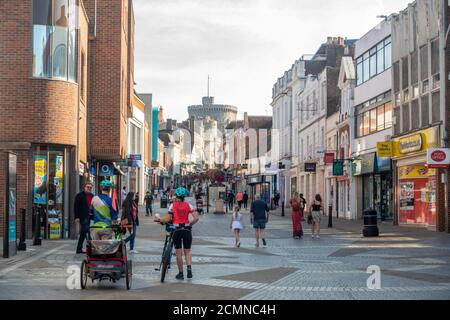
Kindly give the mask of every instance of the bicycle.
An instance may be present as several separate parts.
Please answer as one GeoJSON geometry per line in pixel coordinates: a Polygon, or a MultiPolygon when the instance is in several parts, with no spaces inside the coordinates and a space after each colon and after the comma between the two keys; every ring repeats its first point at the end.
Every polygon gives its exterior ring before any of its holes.
{"type": "Polygon", "coordinates": [[[162,283],[164,282],[166,274],[168,269],[170,269],[171,259],[173,247],[173,235],[176,231],[176,230],[175,226],[168,224],[166,226],[166,235],[162,253],[161,260],[159,268],[156,268],[155,271],[161,271],[161,277],[160,279],[162,283]]]}

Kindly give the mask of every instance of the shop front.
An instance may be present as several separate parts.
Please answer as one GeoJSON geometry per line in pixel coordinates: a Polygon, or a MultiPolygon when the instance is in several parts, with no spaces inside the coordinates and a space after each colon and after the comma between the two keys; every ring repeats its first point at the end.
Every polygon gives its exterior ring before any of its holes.
{"type": "Polygon", "coordinates": [[[396,138],[393,141],[393,154],[395,162],[395,183],[397,192],[396,197],[397,204],[395,209],[399,225],[413,225],[427,227],[435,230],[437,226],[439,217],[438,198],[438,190],[440,177],[439,170],[427,167],[427,149],[431,148],[435,148],[439,146],[439,127],[434,127],[413,134],[396,138]]]}
{"type": "MultiPolygon", "coordinates": [[[[375,152],[358,156],[356,160],[353,161],[353,175],[359,182],[361,194],[358,198],[361,202],[361,212],[356,213],[361,219],[364,210],[369,209],[373,209],[377,211],[379,219],[386,220],[393,219],[393,204],[392,163],[391,158],[377,157],[375,152]]],[[[344,196],[348,199],[343,199],[344,203],[347,203],[347,210],[349,207],[350,202],[348,198],[350,194],[348,181],[341,181],[341,183],[346,184],[347,191],[344,196]]]]}
{"type": "MultiPolygon", "coordinates": [[[[69,217],[69,194],[76,190],[69,190],[69,180],[70,176],[68,171],[71,166],[69,166],[70,148],[51,146],[44,146],[40,145],[33,148],[32,154],[33,178],[32,204],[34,215],[39,214],[42,222],[41,227],[41,233],[44,238],[55,240],[69,237],[70,220],[69,217]]],[[[37,227],[34,223],[33,230],[37,227]]]]}
{"type": "Polygon", "coordinates": [[[264,176],[258,175],[260,176],[247,176],[247,183],[250,187],[250,199],[253,201],[256,195],[260,195],[262,200],[269,204],[270,204],[274,194],[276,186],[276,181],[275,176],[264,176]]]}

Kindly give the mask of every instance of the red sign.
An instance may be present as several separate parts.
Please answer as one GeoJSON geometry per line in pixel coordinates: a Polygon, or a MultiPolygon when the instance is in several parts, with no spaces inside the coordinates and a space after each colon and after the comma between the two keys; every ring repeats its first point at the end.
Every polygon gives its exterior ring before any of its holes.
{"type": "Polygon", "coordinates": [[[432,149],[428,149],[427,152],[427,167],[430,168],[448,168],[450,164],[450,151],[449,149],[441,148],[436,148],[432,149]]]}
{"type": "Polygon", "coordinates": [[[333,164],[334,160],[334,153],[325,153],[324,158],[324,163],[327,164],[333,164]]]}

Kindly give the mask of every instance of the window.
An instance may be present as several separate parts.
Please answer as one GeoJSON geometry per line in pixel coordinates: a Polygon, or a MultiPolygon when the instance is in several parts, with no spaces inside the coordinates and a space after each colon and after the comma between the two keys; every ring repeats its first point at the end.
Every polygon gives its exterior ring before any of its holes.
{"type": "Polygon", "coordinates": [[[406,88],[403,92],[403,103],[407,103],[410,99],[409,94],[409,90],[407,89],[406,88]]]}
{"type": "Polygon", "coordinates": [[[361,84],[390,68],[392,64],[391,50],[391,37],[388,37],[376,45],[366,52],[356,60],[357,72],[357,85],[361,84]]]}
{"type": "Polygon", "coordinates": [[[378,106],[368,111],[359,114],[356,118],[356,128],[357,136],[361,137],[391,128],[392,126],[392,105],[391,101],[386,103],[378,106]]]}
{"type": "Polygon", "coordinates": [[[412,98],[413,100],[418,98],[419,96],[419,88],[418,84],[414,84],[416,85],[413,85],[412,90],[412,98]]]}
{"type": "Polygon", "coordinates": [[[77,58],[76,49],[76,29],[77,19],[76,0],[33,0],[33,54],[32,73],[34,77],[54,78],[65,80],[76,81],[76,62],[77,58]]]}
{"type": "Polygon", "coordinates": [[[370,111],[370,133],[378,132],[377,131],[377,109],[374,109],[370,111]]]}
{"type": "Polygon", "coordinates": [[[377,113],[377,131],[379,131],[384,130],[385,122],[385,107],[384,105],[376,109],[377,113]]]}
{"type": "Polygon", "coordinates": [[[440,87],[440,74],[438,73],[433,76],[432,90],[439,89],[440,87]]]}
{"type": "Polygon", "coordinates": [[[428,92],[430,88],[429,87],[429,81],[428,79],[423,81],[422,82],[422,95],[428,93],[428,92]]]}

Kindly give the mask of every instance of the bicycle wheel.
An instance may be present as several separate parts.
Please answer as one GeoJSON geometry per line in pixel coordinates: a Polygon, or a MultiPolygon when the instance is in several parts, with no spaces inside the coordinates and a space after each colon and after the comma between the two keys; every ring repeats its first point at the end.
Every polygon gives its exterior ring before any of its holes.
{"type": "Polygon", "coordinates": [[[87,269],[87,261],[85,260],[84,259],[81,266],[80,275],[80,280],[81,288],[84,289],[86,288],[88,274],[87,269]]]}
{"type": "Polygon", "coordinates": [[[171,257],[171,253],[172,241],[170,240],[167,244],[164,254],[162,262],[161,277],[161,281],[163,284],[167,271],[168,267],[170,263],[171,257]]]}

